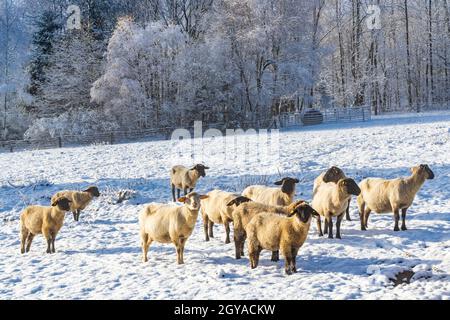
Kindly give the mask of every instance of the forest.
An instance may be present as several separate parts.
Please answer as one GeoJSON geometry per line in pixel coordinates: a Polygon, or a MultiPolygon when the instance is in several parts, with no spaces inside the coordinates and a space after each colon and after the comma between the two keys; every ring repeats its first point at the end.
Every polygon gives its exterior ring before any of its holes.
{"type": "Polygon", "coordinates": [[[140,130],[152,128],[188,126],[198,119],[207,124],[220,123],[231,126],[239,126],[240,122],[260,123],[282,112],[304,111],[308,108],[346,108],[356,106],[370,106],[374,115],[390,112],[420,112],[448,107],[450,99],[450,0],[142,0],[129,1],[113,0],[0,0],[0,140],[24,139],[41,139],[65,134],[82,135],[119,130],[140,130]]]}

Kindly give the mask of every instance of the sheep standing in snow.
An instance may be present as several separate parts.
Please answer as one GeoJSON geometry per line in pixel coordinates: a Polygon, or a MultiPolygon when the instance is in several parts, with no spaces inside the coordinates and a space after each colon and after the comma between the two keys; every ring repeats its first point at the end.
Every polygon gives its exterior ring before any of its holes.
{"type": "Polygon", "coordinates": [[[70,210],[73,214],[74,220],[79,222],[79,218],[81,211],[85,209],[90,203],[94,197],[99,197],[100,195],[99,189],[95,186],[92,186],[83,191],[75,191],[71,190],[61,191],[52,196],[52,204],[58,197],[64,197],[68,198],[71,202],[70,203],[70,210]]]}
{"type": "Polygon", "coordinates": [[[246,227],[246,231],[248,238],[248,248],[251,266],[252,269],[257,268],[259,261],[259,256],[262,249],[274,251],[280,250],[285,259],[285,273],[290,274],[296,271],[296,257],[299,249],[304,243],[307,237],[312,216],[316,216],[317,212],[310,206],[306,203],[302,201],[287,217],[272,213],[261,213],[255,216],[246,227]]]}
{"type": "Polygon", "coordinates": [[[20,216],[21,232],[21,253],[29,252],[33,239],[36,234],[43,234],[47,241],[47,253],[55,253],[55,242],[56,236],[63,225],[66,211],[70,211],[70,200],[64,197],[59,197],[52,201],[51,207],[37,206],[30,206],[24,209],[20,216]]]}
{"type": "MultiPolygon", "coordinates": [[[[319,214],[325,218],[325,224],[328,225],[328,238],[333,238],[333,228],[332,217],[337,217],[336,228],[336,238],[341,239],[340,228],[341,222],[348,204],[348,201],[352,195],[358,196],[360,194],[361,190],[353,179],[346,178],[340,180],[336,183],[332,182],[322,183],[316,191],[312,202],[312,206],[319,214]]],[[[320,217],[317,217],[317,227],[319,232],[319,236],[323,236],[320,217]]]]}
{"type": "Polygon", "coordinates": [[[377,178],[369,178],[364,180],[360,183],[361,193],[357,199],[360,214],[361,226],[361,230],[366,230],[368,223],[368,219],[371,211],[378,213],[384,213],[393,212],[394,216],[394,231],[400,231],[398,224],[400,217],[399,212],[402,211],[402,223],[401,230],[407,230],[405,221],[408,208],[411,206],[417,193],[427,179],[434,179],[434,174],[427,164],[422,164],[411,169],[412,173],[410,177],[393,179],[389,180],[377,178]]]}
{"type": "MultiPolygon", "coordinates": [[[[320,184],[324,183],[332,182],[337,183],[340,179],[344,179],[347,178],[344,172],[339,168],[335,166],[333,166],[326,171],[320,174],[314,181],[313,191],[313,195],[315,194],[320,184]]],[[[350,212],[350,206],[351,198],[348,202],[348,205],[346,211],[346,219],[347,221],[351,221],[350,212]]],[[[325,229],[324,233],[327,233],[327,228],[326,230],[327,225],[325,225],[325,229]]]]}
{"type": "Polygon", "coordinates": [[[274,183],[282,187],[281,189],[264,186],[257,185],[248,187],[243,191],[242,195],[256,202],[276,206],[286,206],[292,203],[295,195],[295,185],[300,181],[297,179],[288,177],[274,183]]]}
{"type": "Polygon", "coordinates": [[[227,244],[231,242],[230,239],[230,222],[233,222],[232,214],[233,210],[233,207],[228,205],[231,201],[237,199],[237,198],[241,199],[242,197],[240,195],[232,193],[219,190],[213,190],[208,193],[208,198],[202,201],[202,215],[204,226],[205,240],[209,241],[211,236],[213,238],[213,227],[214,223],[219,224],[223,224],[225,229],[226,235],[225,243],[227,244]]]}
{"type": "Polygon", "coordinates": [[[194,192],[192,192],[177,200],[185,204],[181,206],[154,203],[147,206],[140,212],[139,216],[140,234],[143,258],[144,263],[148,261],[147,256],[149,247],[153,241],[161,243],[174,243],[177,253],[177,264],[184,264],[184,253],[185,243],[192,233],[196,223],[201,204],[201,200],[207,198],[207,195],[200,195],[194,192]]]}
{"type": "MultiPolygon", "coordinates": [[[[232,213],[234,231],[235,251],[236,259],[240,259],[243,254],[244,256],[244,246],[246,238],[246,234],[245,229],[249,222],[257,215],[264,212],[278,214],[287,216],[291,212],[300,204],[304,202],[303,200],[298,200],[287,206],[273,206],[251,201],[243,202],[239,200],[245,196],[239,198],[231,201],[228,206],[236,205],[232,213]]],[[[272,261],[278,261],[278,252],[273,252],[272,257],[272,261]]]]}
{"type": "Polygon", "coordinates": [[[206,175],[205,169],[206,170],[210,168],[200,164],[198,164],[193,167],[189,169],[181,165],[173,166],[170,173],[170,180],[172,191],[173,201],[175,202],[180,196],[180,190],[183,189],[185,197],[188,192],[192,192],[195,187],[197,182],[200,177],[205,177],[206,175]],[[177,190],[177,198],[175,196],[175,190],[177,190]]]}

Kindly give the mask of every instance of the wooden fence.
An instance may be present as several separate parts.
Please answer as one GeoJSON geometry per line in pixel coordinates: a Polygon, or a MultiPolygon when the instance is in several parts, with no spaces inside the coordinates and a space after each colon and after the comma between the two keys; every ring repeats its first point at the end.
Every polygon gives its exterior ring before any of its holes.
{"type": "MultiPolygon", "coordinates": [[[[0,152],[12,152],[20,150],[49,149],[52,148],[58,148],[81,145],[100,144],[112,144],[146,138],[165,139],[169,139],[173,131],[179,128],[173,127],[165,127],[161,128],[129,131],[118,131],[103,133],[84,135],[63,135],[55,138],[37,139],[0,141],[0,152]]],[[[321,112],[323,116],[323,122],[367,121],[371,118],[370,108],[347,108],[343,109],[331,109],[321,112]]],[[[280,127],[302,126],[301,113],[280,114],[280,127]]],[[[239,123],[239,127],[245,130],[249,128],[274,128],[273,119],[259,119],[256,123],[248,121],[239,123]]],[[[213,124],[208,124],[208,128],[216,128],[224,131],[228,125],[221,123],[215,123],[213,124]]],[[[184,128],[192,132],[195,127],[191,126],[184,128]]]]}

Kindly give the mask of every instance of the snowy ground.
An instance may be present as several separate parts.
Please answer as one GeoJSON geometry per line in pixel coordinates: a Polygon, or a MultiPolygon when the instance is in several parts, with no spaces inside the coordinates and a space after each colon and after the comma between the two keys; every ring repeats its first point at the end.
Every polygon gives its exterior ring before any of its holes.
{"type": "Polygon", "coordinates": [[[215,226],[215,239],[208,243],[204,242],[200,219],[186,247],[185,265],[179,266],[175,263],[175,250],[173,246],[156,244],[151,245],[148,264],[141,263],[140,256],[137,215],[144,203],[169,200],[168,167],[177,161],[169,150],[173,144],[167,141],[145,142],[116,145],[97,145],[86,147],[4,153],[0,154],[0,298],[5,299],[228,299],[450,299],[450,112],[433,114],[381,117],[370,122],[323,126],[284,131],[280,135],[281,149],[278,161],[273,155],[263,159],[251,158],[238,162],[224,159],[218,138],[208,143],[210,148],[204,161],[211,167],[206,178],[200,181],[197,189],[204,193],[215,187],[238,192],[249,182],[266,181],[270,183],[279,177],[277,170],[284,176],[297,176],[301,181],[296,193],[299,198],[310,200],[313,180],[321,171],[332,165],[337,165],[358,181],[367,176],[395,177],[409,174],[409,166],[427,162],[435,173],[436,179],[425,183],[407,217],[408,232],[393,232],[393,215],[372,215],[368,232],[361,233],[354,200],[352,204],[352,222],[343,221],[342,240],[319,238],[313,224],[308,238],[297,259],[298,273],[289,277],[284,274],[283,261],[272,263],[268,252],[263,252],[259,268],[250,270],[247,256],[238,261],[234,259],[234,244],[223,245],[224,232],[222,226],[215,226]],[[97,184],[104,193],[81,216],[81,222],[75,223],[69,214],[56,242],[57,254],[45,255],[45,244],[42,236],[36,237],[29,255],[19,255],[19,214],[25,203],[47,204],[51,195],[61,189],[79,189],[92,184],[97,184]],[[389,277],[401,271],[412,269],[417,273],[410,284],[393,287],[389,277]],[[137,194],[133,199],[119,204],[114,203],[116,192],[122,189],[134,190],[137,194]]]}

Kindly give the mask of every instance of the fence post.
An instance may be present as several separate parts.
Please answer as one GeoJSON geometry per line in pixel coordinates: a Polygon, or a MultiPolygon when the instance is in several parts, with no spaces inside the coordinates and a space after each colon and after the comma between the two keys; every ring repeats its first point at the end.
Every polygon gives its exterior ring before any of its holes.
{"type": "Polygon", "coordinates": [[[13,150],[13,144],[10,144],[10,151],[12,154],[13,150]]]}
{"type": "Polygon", "coordinates": [[[365,108],[363,107],[360,109],[362,110],[362,114],[363,122],[365,122],[365,108]]]}
{"type": "Polygon", "coordinates": [[[110,134],[110,145],[114,144],[114,135],[112,131],[110,134]]]}
{"type": "Polygon", "coordinates": [[[58,137],[58,147],[61,148],[62,148],[62,138],[60,137],[58,137]]]}

